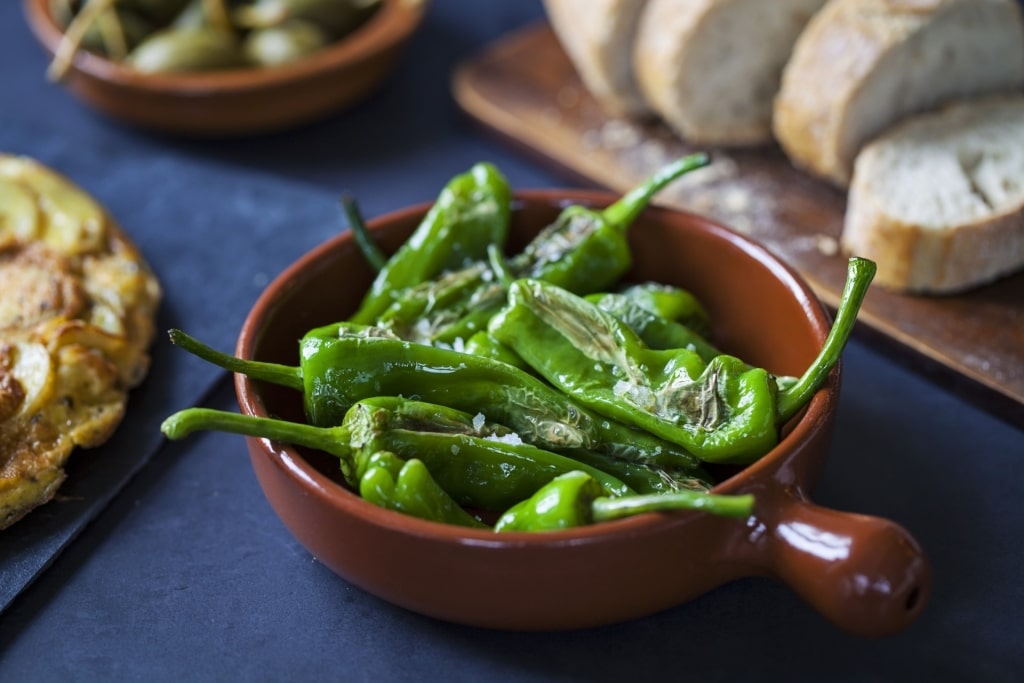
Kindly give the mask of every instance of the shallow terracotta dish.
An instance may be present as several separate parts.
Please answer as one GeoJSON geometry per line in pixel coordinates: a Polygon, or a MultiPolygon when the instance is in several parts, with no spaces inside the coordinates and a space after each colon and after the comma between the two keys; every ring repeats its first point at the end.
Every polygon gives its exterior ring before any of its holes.
{"type": "MultiPolygon", "coordinates": [[[[79,51],[61,83],[85,103],[114,118],[149,129],[198,137],[231,137],[276,131],[308,123],[349,106],[367,96],[393,68],[401,51],[421,21],[427,0],[383,0],[382,6],[368,22],[349,35],[306,59],[275,68],[255,68],[192,74],[141,74],[95,54],[79,51]]],[[[52,16],[48,0],[25,0],[25,11],[30,28],[52,57],[63,36],[52,16]]]]}
{"type": "MultiPolygon", "coordinates": [[[[891,521],[819,508],[807,498],[826,460],[839,393],[839,368],[772,452],[716,487],[719,492],[750,492],[756,495],[755,515],[743,522],[694,513],[654,514],[562,532],[502,535],[447,526],[404,516],[366,503],[342,485],[335,458],[258,439],[248,439],[252,463],[267,498],[286,526],[319,560],[348,581],[384,599],[425,615],[472,625],[521,630],[564,629],[601,625],[648,615],[682,603],[725,582],[752,575],[778,576],[834,623],[851,632],[872,638],[901,630],[917,616],[929,596],[929,564],[913,537],[891,521]]],[[[812,360],[828,332],[829,319],[808,287],[794,272],[758,245],[696,215],[649,208],[631,230],[635,277],[686,286],[706,303],[715,322],[715,338],[723,348],[777,373],[799,375],[812,360]]],[[[342,234],[308,253],[269,286],[246,319],[236,350],[239,357],[296,364],[298,338],[310,328],[346,317],[355,309],[372,277],[349,234],[342,234]]],[[[548,223],[568,201],[604,206],[614,199],[602,193],[575,191],[532,191],[516,194],[510,249],[514,249],[548,223]]],[[[242,413],[303,419],[299,393],[236,377],[236,388],[242,413]]],[[[428,207],[420,205],[371,222],[377,240],[394,249],[412,230],[428,207]]]]}

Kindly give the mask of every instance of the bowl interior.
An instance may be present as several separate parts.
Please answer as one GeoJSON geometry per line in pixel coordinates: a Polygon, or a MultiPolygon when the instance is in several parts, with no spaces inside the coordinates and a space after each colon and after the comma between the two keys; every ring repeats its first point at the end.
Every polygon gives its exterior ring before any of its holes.
{"type": "MultiPolygon", "coordinates": [[[[686,287],[708,307],[713,323],[713,338],[721,349],[780,374],[799,375],[816,355],[829,329],[824,310],[803,281],[765,249],[718,225],[696,215],[653,208],[644,213],[629,234],[635,262],[627,280],[654,281],[686,287]]],[[[347,233],[322,244],[293,265],[272,284],[250,313],[236,351],[243,357],[293,365],[298,364],[297,341],[308,329],[347,317],[355,310],[374,276],[347,233]]],[[[614,199],[601,192],[534,191],[518,193],[513,209],[508,252],[514,253],[571,202],[603,207],[614,199]]],[[[242,410],[254,414],[271,414],[294,420],[304,419],[299,393],[240,378],[242,410]]],[[[416,226],[428,206],[407,209],[372,222],[371,229],[379,244],[387,251],[395,250],[416,226]]],[[[336,460],[322,454],[303,451],[302,456],[319,475],[340,483],[336,460]]]]}
{"type": "MultiPolygon", "coordinates": [[[[342,484],[337,460],[322,453],[292,448],[268,440],[248,438],[250,460],[268,502],[292,534],[320,561],[347,581],[385,600],[422,614],[469,625],[516,630],[552,630],[599,626],[647,615],[688,600],[727,581],[754,573],[744,546],[749,546],[747,521],[699,514],[650,514],[556,532],[495,534],[418,519],[369,504],[342,484]]],[[[797,374],[814,358],[829,329],[824,311],[805,284],[769,253],[744,238],[694,215],[650,208],[629,233],[636,261],[630,279],[659,281],[688,287],[705,302],[714,321],[714,335],[723,348],[780,373],[797,374]]],[[[349,234],[343,234],[314,249],[275,280],[256,303],[240,334],[236,355],[295,365],[299,338],[312,327],[344,318],[356,308],[373,277],[349,234]]],[[[824,461],[838,389],[837,372],[774,450],[741,472],[728,471],[718,491],[767,493],[766,506],[782,485],[807,483],[824,461]]],[[[604,193],[572,191],[519,192],[514,202],[509,249],[513,254],[569,202],[605,206],[616,198],[604,193]]],[[[300,393],[235,376],[241,412],[303,420],[300,393]]],[[[425,204],[371,221],[372,233],[384,249],[396,249],[428,210],[425,204]]]]}

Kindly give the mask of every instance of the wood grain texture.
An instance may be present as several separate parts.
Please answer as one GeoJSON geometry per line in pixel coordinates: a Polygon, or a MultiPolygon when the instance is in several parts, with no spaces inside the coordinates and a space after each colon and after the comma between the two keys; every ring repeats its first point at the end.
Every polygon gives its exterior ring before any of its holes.
{"type": "MultiPolygon", "coordinates": [[[[668,160],[698,149],[679,139],[658,121],[634,121],[608,116],[587,93],[549,26],[543,23],[508,35],[460,65],[453,75],[452,90],[460,107],[486,128],[544,160],[593,183],[618,192],[625,191],[668,160]]],[[[1014,425],[1024,427],[1024,272],[956,296],[929,297],[902,295],[874,287],[860,311],[860,336],[880,350],[1014,425]]],[[[844,193],[795,169],[776,146],[751,149],[711,149],[713,164],[678,182],[659,196],[658,203],[707,215],[763,243],[797,269],[829,307],[836,307],[846,274],[846,257],[837,250],[846,204],[844,193]]]]}

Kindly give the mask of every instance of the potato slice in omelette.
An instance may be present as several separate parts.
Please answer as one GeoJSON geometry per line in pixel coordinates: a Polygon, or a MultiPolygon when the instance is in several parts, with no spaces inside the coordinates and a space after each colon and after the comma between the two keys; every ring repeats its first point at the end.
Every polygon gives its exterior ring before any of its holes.
{"type": "Polygon", "coordinates": [[[161,286],[133,244],[98,202],[62,175],[28,157],[0,154],[0,529],[6,528],[35,508],[51,500],[65,478],[64,465],[76,447],[93,447],[107,440],[123,418],[128,391],[142,381],[149,367],[148,349],[154,335],[155,316],[161,297],[161,286]]]}

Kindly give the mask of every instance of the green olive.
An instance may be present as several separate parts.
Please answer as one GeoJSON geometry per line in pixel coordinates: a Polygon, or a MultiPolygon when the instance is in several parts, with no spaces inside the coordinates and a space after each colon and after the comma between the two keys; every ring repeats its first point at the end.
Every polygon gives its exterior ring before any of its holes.
{"type": "Polygon", "coordinates": [[[156,32],[134,49],[128,56],[125,63],[139,71],[149,73],[206,71],[244,67],[249,65],[239,41],[225,32],[210,28],[167,29],[156,32]]]}
{"type": "Polygon", "coordinates": [[[122,9],[132,10],[149,19],[156,25],[165,25],[182,12],[188,3],[188,0],[117,0],[117,6],[122,9]]]}
{"type": "Polygon", "coordinates": [[[74,0],[48,0],[49,11],[56,24],[62,29],[66,29],[77,10],[74,0]]]}
{"type": "Polygon", "coordinates": [[[203,0],[191,0],[180,13],[176,15],[170,25],[171,27],[179,29],[191,29],[206,26],[210,24],[203,0]]]}
{"type": "Polygon", "coordinates": [[[153,26],[151,22],[134,12],[127,10],[116,9],[105,12],[87,31],[83,38],[82,44],[86,49],[101,55],[117,58],[123,58],[125,54],[119,54],[111,43],[120,44],[125,50],[130,50],[142,42],[153,30],[153,26]],[[110,30],[117,31],[116,41],[112,41],[110,30]]]}
{"type": "Polygon", "coordinates": [[[316,24],[332,39],[338,38],[352,31],[367,19],[378,9],[381,0],[256,0],[251,4],[238,7],[234,14],[237,24],[253,28],[265,28],[279,25],[289,20],[302,19],[316,24]]]}
{"type": "Polygon", "coordinates": [[[253,30],[247,37],[244,43],[244,50],[252,63],[263,66],[275,66],[295,61],[318,51],[329,42],[323,30],[311,22],[299,20],[293,20],[278,26],[253,30]]]}
{"type": "Polygon", "coordinates": [[[181,12],[177,14],[169,26],[176,28],[193,28],[207,26],[219,27],[223,30],[238,32],[238,27],[234,26],[231,17],[231,10],[238,0],[216,0],[212,2],[208,0],[190,0],[181,12]]]}

